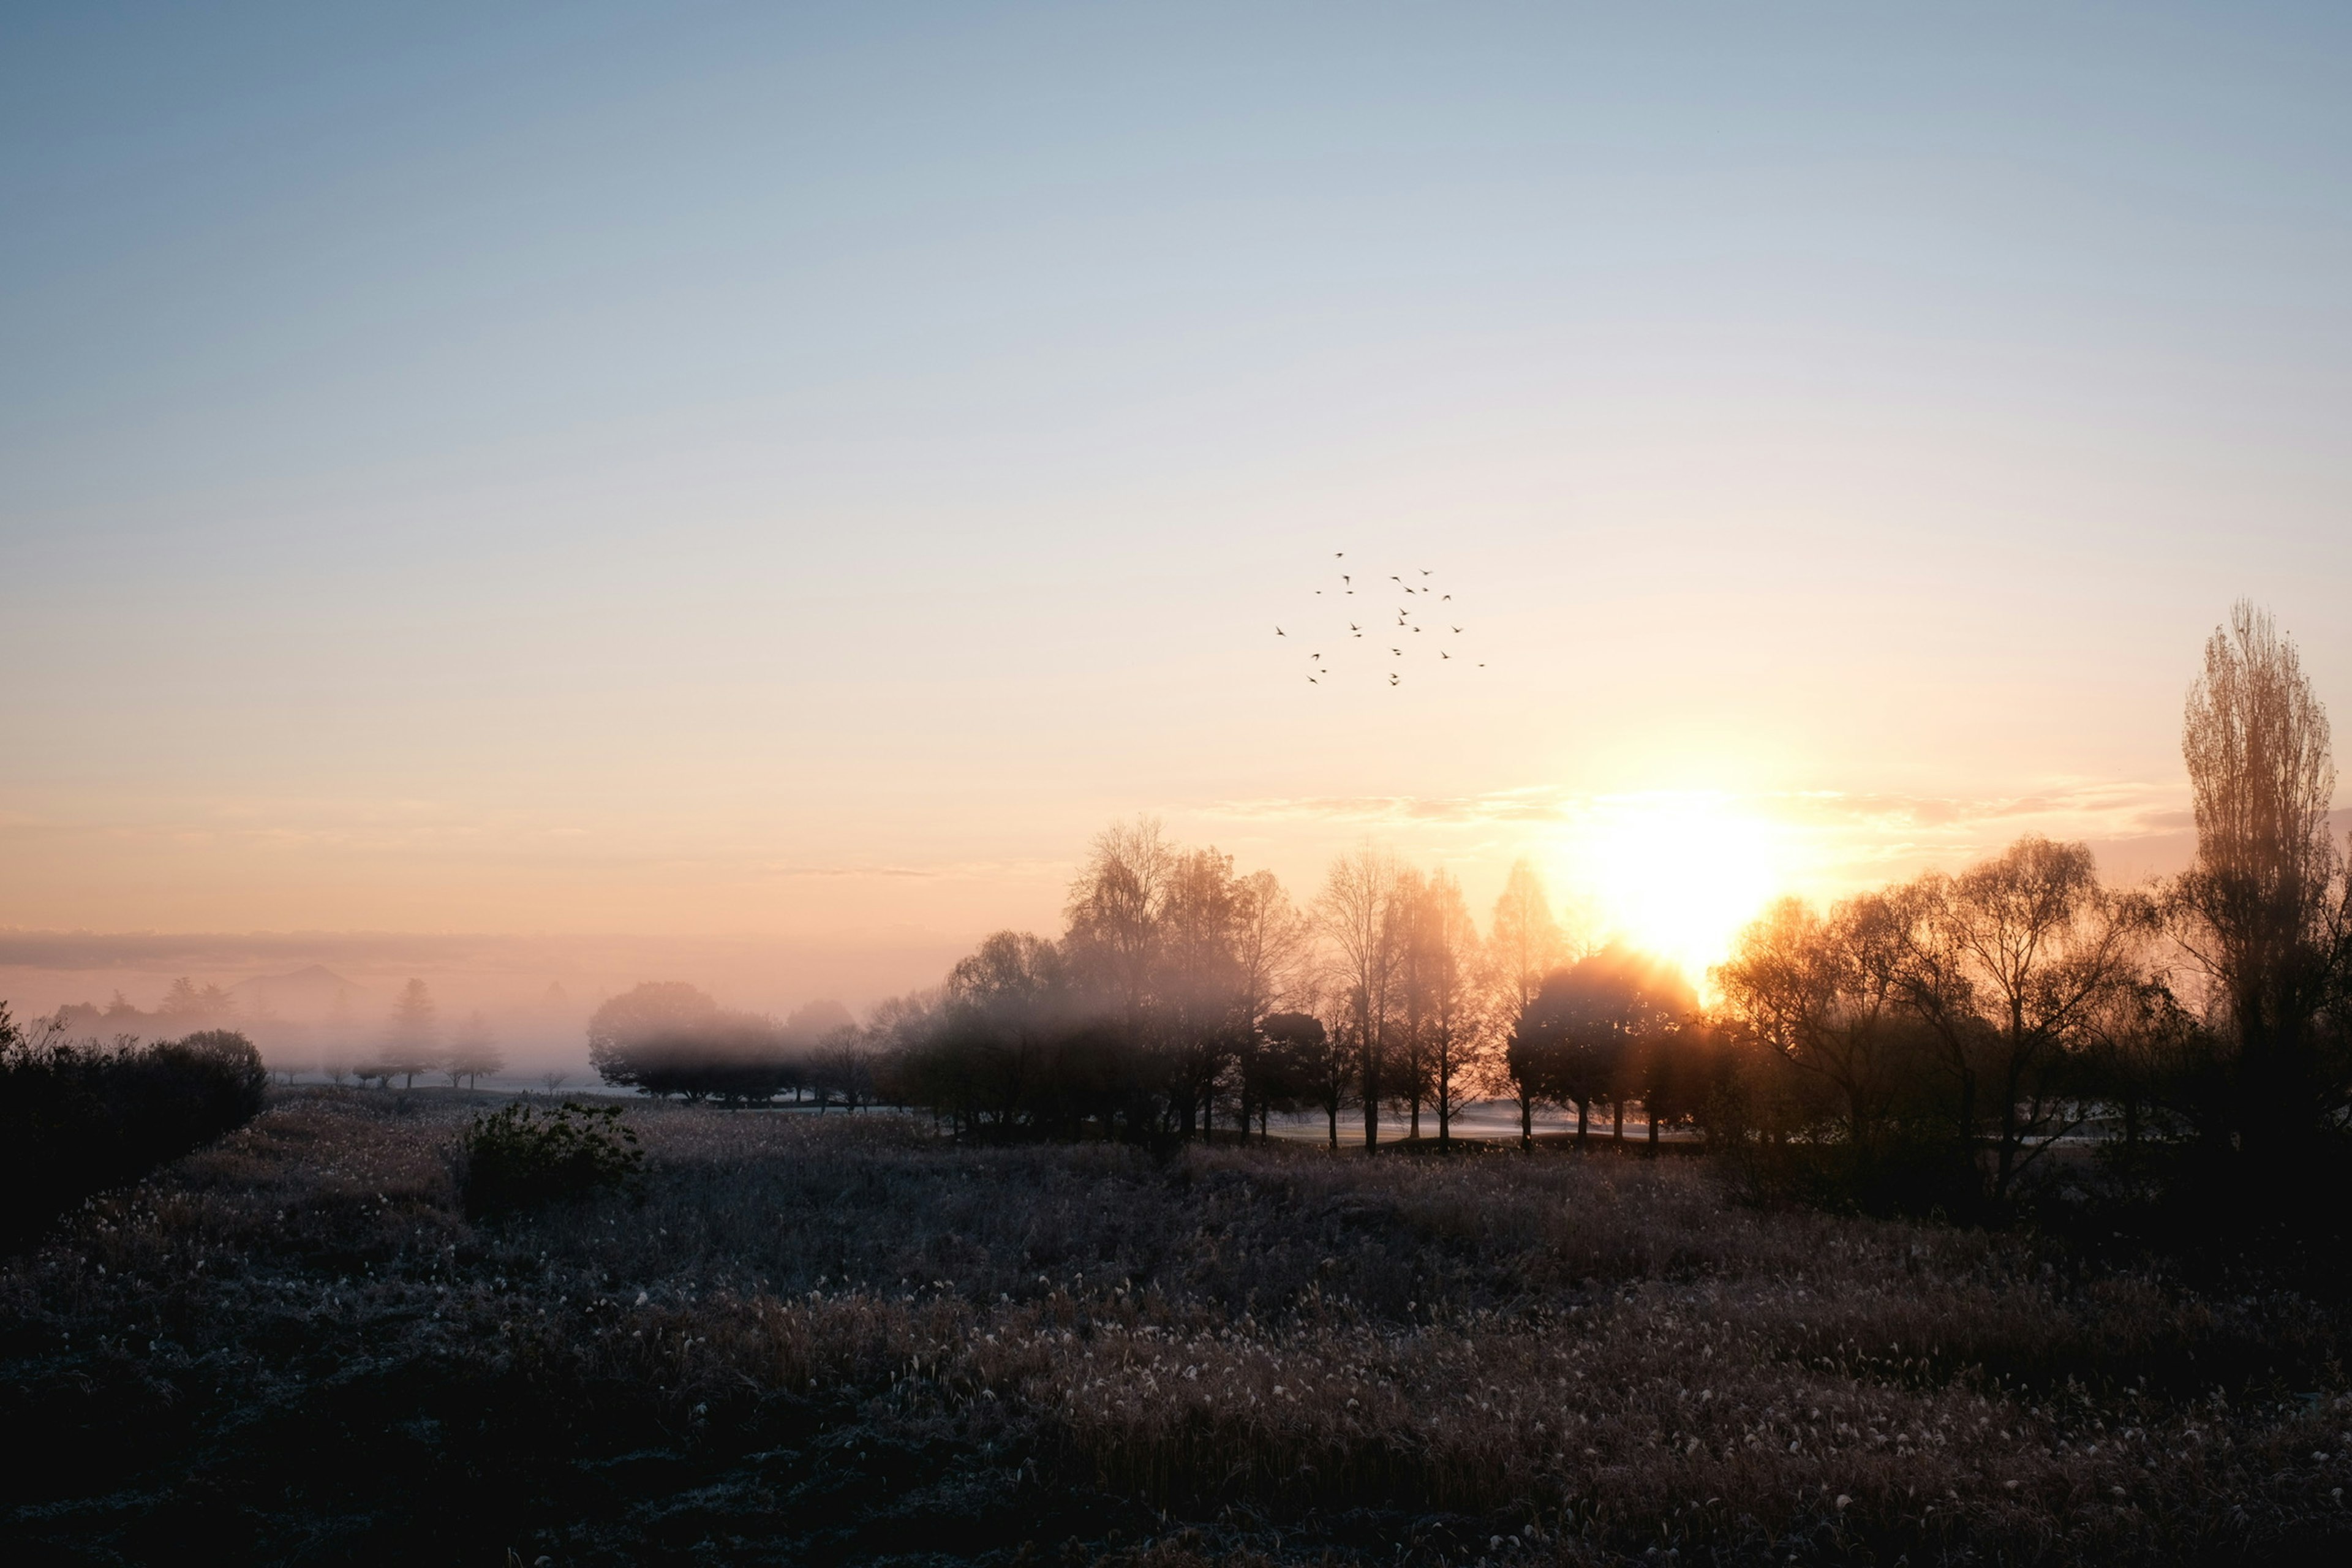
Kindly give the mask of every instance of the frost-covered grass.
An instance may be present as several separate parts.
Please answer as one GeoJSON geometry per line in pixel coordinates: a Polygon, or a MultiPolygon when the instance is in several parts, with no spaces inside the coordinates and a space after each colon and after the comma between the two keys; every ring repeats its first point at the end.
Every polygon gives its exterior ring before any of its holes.
{"type": "Polygon", "coordinates": [[[949,1149],[911,1121],[633,1106],[649,1161],[642,1192],[477,1229],[461,1218],[447,1172],[465,1096],[297,1090],[246,1132],[87,1214],[58,1242],[0,1270],[9,1428],[42,1438],[8,1483],[12,1536],[138,1559],[201,1535],[257,1560],[530,1559],[1002,1557],[1030,1550],[1150,1559],[1605,1560],[2103,1563],[2319,1559],[2352,1548],[2352,1426],[2338,1310],[2286,1293],[2195,1294],[2153,1272],[2067,1268],[2013,1237],[1731,1205],[1697,1161],[1490,1150],[1365,1159],[1299,1147],[1195,1150],[1165,1165],[1115,1148],[949,1149]]]}

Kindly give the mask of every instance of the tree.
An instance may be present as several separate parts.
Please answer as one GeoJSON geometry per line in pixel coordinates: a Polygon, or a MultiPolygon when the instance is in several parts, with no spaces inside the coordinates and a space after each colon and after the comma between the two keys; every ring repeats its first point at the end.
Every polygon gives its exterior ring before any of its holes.
{"type": "MultiPolygon", "coordinates": [[[[1540,877],[1528,859],[1515,861],[1495,906],[1487,943],[1487,973],[1494,1016],[1515,1023],[1525,1016],[1547,976],[1579,955],[1552,912],[1549,893],[1540,877]]],[[[1508,1089],[1519,1110],[1522,1149],[1531,1149],[1533,1111],[1543,1098],[1540,1085],[1549,1068],[1546,1045],[1519,1037],[1516,1028],[1500,1062],[1502,1086],[1508,1089]]]]}
{"type": "Polygon", "coordinates": [[[1906,949],[1913,961],[1908,994],[1966,1070],[1962,1137],[1973,1138],[1974,1056],[1984,1063],[1982,1080],[1994,1092],[1995,1160],[1990,1193],[1996,1200],[2007,1198],[2018,1173],[2089,1114],[2083,1096],[2067,1096],[2069,1055],[2087,1043],[2086,1027],[2102,1003],[2137,983],[2139,937],[2155,924],[2151,901],[2103,888],[2089,847],[2027,835],[2001,855],[1949,878],[1931,875],[1915,885],[1906,949]]]}
{"type": "Polygon", "coordinates": [[[1430,878],[1422,891],[1423,908],[1414,928],[1417,951],[1414,970],[1421,995],[1423,1056],[1427,1082],[1437,1112],[1440,1145],[1450,1145],[1452,1124],[1466,1098],[1486,1089],[1494,1074],[1486,989],[1481,984],[1481,942],[1457,881],[1442,869],[1430,878]]]}
{"type": "Polygon", "coordinates": [[[431,1070],[436,1058],[436,1038],[437,1034],[436,1009],[427,986],[421,980],[411,978],[397,995],[387,1022],[387,1031],[373,1063],[359,1070],[362,1078],[375,1078],[388,1085],[390,1077],[403,1077],[404,1087],[413,1087],[415,1075],[431,1070]]]}
{"type": "MultiPolygon", "coordinates": [[[[1678,1026],[1696,1005],[1687,983],[1673,965],[1617,944],[1549,975],[1520,1017],[1515,1037],[1523,1058],[1514,1074],[1528,1073],[1543,1097],[1578,1108],[1578,1142],[1588,1142],[1591,1104],[1621,1097],[1629,1069],[1643,1044],[1678,1026]]],[[[1618,1140],[1622,1142],[1622,1110],[1618,1121],[1618,1140]]]]}
{"type": "Polygon", "coordinates": [[[696,987],[680,982],[645,983],[601,1005],[590,1017],[587,1032],[591,1063],[606,1083],[632,1086],[660,1098],[677,1093],[696,1101],[715,1095],[731,1102],[771,1100],[790,1073],[790,1056],[781,1029],[766,1017],[719,1009],[714,1000],[696,987]]]}
{"type": "Polygon", "coordinates": [[[2191,868],[2173,886],[2170,904],[2174,934],[2208,979],[2213,1007],[2236,1047],[2233,1120],[2249,1151],[2290,1151],[2310,1141],[2346,1102],[2341,1078],[2322,1072],[2313,1022],[2352,957],[2352,921],[2341,858],[2326,826],[2335,782],[2328,722],[2290,639],[2279,635],[2269,615],[2242,601],[2206,643],[2204,668],[2185,705],[2182,747],[2191,784],[2198,844],[2191,868]]]}
{"type": "Polygon", "coordinates": [[[1316,905],[1319,926],[1331,946],[1335,982],[1349,1021],[1343,1034],[1355,1053],[1357,1087],[1363,1110],[1367,1152],[1377,1150],[1381,1078],[1397,966],[1397,908],[1398,869],[1391,857],[1366,846],[1335,859],[1316,905]]]}
{"type": "Polygon", "coordinates": [[[443,1066],[453,1086],[462,1078],[467,1080],[469,1088],[478,1088],[479,1075],[499,1073],[506,1064],[486,1016],[478,1009],[472,1011],[456,1033],[443,1066]]]}
{"type": "Polygon", "coordinates": [[[1264,1029],[1275,1066],[1268,1101],[1289,1099],[1326,1113],[1330,1149],[1339,1149],[1338,1119],[1349,1104],[1357,1085],[1358,1057],[1352,1045],[1309,1013],[1278,1013],[1265,1021],[1264,1029]]]}
{"type": "Polygon", "coordinates": [[[1568,937],[1552,912],[1548,892],[1540,877],[1526,858],[1515,861],[1494,909],[1487,945],[1488,963],[1500,1012],[1516,1018],[1534,998],[1545,977],[1581,954],[1571,950],[1568,937]]]}
{"type": "Polygon", "coordinates": [[[1750,1039],[1827,1083],[1843,1103],[1845,1137],[1854,1146],[1874,1143],[1904,1084],[1902,1042],[1894,1011],[1904,975],[1904,917],[1895,902],[1880,893],[1843,900],[1825,919],[1800,899],[1783,898],[1741,932],[1731,958],[1715,972],[1727,1014],[1750,1039]]]}
{"type": "Polygon", "coordinates": [[[1269,1105],[1265,1098],[1279,1079],[1263,1069],[1268,1037],[1265,1026],[1283,1008],[1298,999],[1313,931],[1272,872],[1261,870],[1240,879],[1234,926],[1234,946],[1238,1012],[1246,1024],[1234,1061],[1240,1131],[1246,1137],[1254,1109],[1263,1128],[1269,1105]]]}

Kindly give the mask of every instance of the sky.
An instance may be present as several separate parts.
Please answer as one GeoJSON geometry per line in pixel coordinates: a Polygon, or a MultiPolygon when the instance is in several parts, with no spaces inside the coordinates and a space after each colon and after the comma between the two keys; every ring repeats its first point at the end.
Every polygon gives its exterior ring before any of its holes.
{"type": "Polygon", "coordinates": [[[568,939],[590,988],[656,963],[720,973],[750,1005],[917,985],[988,929],[1055,929],[1070,870],[1097,828],[1142,812],[1310,895],[1332,854],[1366,840],[1456,871],[1477,903],[1525,854],[1561,897],[1700,963],[1766,897],[1837,892],[1990,851],[2027,829],[2092,840],[2113,877],[2168,870],[2188,852],[2179,711],[2204,637],[2246,595],[2295,636],[2322,697],[2351,705],[2352,13],[2326,6],[10,6],[0,16],[0,973],[36,1005],[205,963],[224,982],[323,951],[394,973],[449,936],[511,955],[517,993],[544,988],[568,939]],[[1447,591],[1444,662],[1346,636],[1348,567],[1447,591]]]}

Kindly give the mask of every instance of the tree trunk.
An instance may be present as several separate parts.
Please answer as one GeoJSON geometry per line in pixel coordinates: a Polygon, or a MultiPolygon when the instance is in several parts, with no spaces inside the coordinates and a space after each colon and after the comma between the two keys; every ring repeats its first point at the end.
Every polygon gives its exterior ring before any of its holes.
{"type": "Polygon", "coordinates": [[[1578,1111],[1578,1122],[1577,1138],[1580,1150],[1589,1146],[1589,1117],[1590,1100],[1580,1099],[1576,1101],[1578,1111]]]}
{"type": "Polygon", "coordinates": [[[1532,1152],[1532,1100],[1522,1094],[1518,1101],[1521,1123],[1523,1150],[1532,1152]]]}
{"type": "Polygon", "coordinates": [[[1624,1108],[1622,1099],[1613,1100],[1612,1105],[1613,1122],[1612,1137],[1615,1143],[1622,1148],[1623,1138],[1624,1108]]]}

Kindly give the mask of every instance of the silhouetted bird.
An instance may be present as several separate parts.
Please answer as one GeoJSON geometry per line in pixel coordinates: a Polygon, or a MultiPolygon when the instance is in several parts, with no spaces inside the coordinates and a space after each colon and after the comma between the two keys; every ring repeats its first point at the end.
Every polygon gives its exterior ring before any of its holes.
{"type": "Polygon", "coordinates": [[[1399,684],[1399,678],[1396,674],[1392,672],[1390,678],[1391,684],[1393,686],[1399,684]]]}
{"type": "Polygon", "coordinates": [[[1396,574],[1391,574],[1391,581],[1396,581],[1402,584],[1402,578],[1396,574]]]}
{"type": "Polygon", "coordinates": [[[1457,626],[1451,628],[1454,633],[1458,634],[1465,629],[1457,626]]]}
{"type": "Polygon", "coordinates": [[[1432,574],[1430,569],[1420,569],[1421,574],[1425,576],[1432,574]]]}
{"type": "Polygon", "coordinates": [[[1450,654],[1441,649],[1441,658],[1445,658],[1450,659],[1450,654]]]}
{"type": "Polygon", "coordinates": [[[1441,602],[1450,602],[1452,595],[1448,594],[1442,595],[1441,602]]]}
{"type": "Polygon", "coordinates": [[[1287,636],[1278,626],[1276,628],[1277,636],[1287,636]]]}

